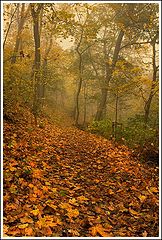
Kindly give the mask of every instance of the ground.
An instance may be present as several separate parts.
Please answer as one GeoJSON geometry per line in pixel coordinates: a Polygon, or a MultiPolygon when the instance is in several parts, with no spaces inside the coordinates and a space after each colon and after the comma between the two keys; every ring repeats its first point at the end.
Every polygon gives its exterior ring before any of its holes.
{"type": "Polygon", "coordinates": [[[29,118],[16,121],[4,120],[4,156],[3,161],[4,197],[4,236],[10,236],[22,237],[26,236],[41,237],[157,237],[159,233],[158,224],[159,217],[158,190],[158,179],[159,171],[158,167],[151,167],[141,163],[132,156],[132,151],[125,146],[117,145],[103,138],[78,129],[71,126],[58,126],[44,119],[38,126],[34,126],[29,115],[29,118]]]}

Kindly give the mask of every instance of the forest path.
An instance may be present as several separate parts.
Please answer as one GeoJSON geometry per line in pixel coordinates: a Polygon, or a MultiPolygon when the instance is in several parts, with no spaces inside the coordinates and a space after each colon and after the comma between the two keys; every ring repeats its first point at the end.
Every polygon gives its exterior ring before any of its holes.
{"type": "Polygon", "coordinates": [[[32,125],[19,123],[15,124],[4,122],[4,232],[6,236],[21,236],[47,237],[51,236],[56,237],[120,237],[153,237],[158,236],[158,168],[149,168],[145,165],[141,165],[137,160],[133,159],[131,152],[126,146],[116,146],[111,142],[101,137],[77,129],[73,127],[59,127],[46,123],[43,128],[33,128],[32,125]]]}

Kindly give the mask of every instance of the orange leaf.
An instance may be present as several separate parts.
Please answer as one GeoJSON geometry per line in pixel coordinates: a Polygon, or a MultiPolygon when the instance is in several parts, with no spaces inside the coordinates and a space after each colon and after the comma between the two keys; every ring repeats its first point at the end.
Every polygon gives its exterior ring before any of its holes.
{"type": "Polygon", "coordinates": [[[129,207],[129,212],[133,215],[139,216],[141,214],[137,212],[130,208],[129,207]]]}
{"type": "Polygon", "coordinates": [[[33,222],[32,218],[26,217],[22,217],[24,218],[20,218],[20,222],[23,223],[33,223],[33,222]]]}
{"type": "Polygon", "coordinates": [[[82,195],[76,198],[81,202],[87,201],[89,199],[87,198],[82,195]]]}
{"type": "Polygon", "coordinates": [[[63,203],[59,204],[59,206],[60,208],[68,210],[72,208],[70,204],[68,203],[63,203]]]}
{"type": "Polygon", "coordinates": [[[101,224],[97,224],[97,225],[92,227],[89,229],[91,232],[92,236],[96,236],[98,232],[102,237],[106,237],[111,236],[107,233],[106,233],[108,230],[109,232],[112,227],[111,224],[109,229],[107,229],[103,228],[101,224]]]}
{"type": "Polygon", "coordinates": [[[48,226],[46,227],[44,227],[43,230],[44,235],[49,236],[52,234],[51,228],[48,226]]]}
{"type": "Polygon", "coordinates": [[[31,213],[35,216],[37,216],[39,213],[39,209],[34,209],[36,210],[32,210],[31,213]]]}
{"type": "Polygon", "coordinates": [[[142,234],[143,237],[147,237],[148,234],[145,230],[142,234]]]}
{"type": "Polygon", "coordinates": [[[30,227],[26,228],[25,229],[25,234],[28,236],[33,236],[33,229],[30,227]]]}
{"type": "Polygon", "coordinates": [[[76,209],[68,209],[67,217],[68,216],[70,218],[74,217],[74,218],[78,216],[79,215],[79,211],[76,209]]]}

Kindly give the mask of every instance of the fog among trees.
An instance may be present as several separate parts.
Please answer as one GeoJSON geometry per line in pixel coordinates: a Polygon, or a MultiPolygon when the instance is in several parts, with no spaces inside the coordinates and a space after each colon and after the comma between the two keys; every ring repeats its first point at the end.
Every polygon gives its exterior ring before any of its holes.
{"type": "MultiPolygon", "coordinates": [[[[18,127],[21,120],[26,121],[22,125],[22,132],[26,131],[24,127],[30,124],[29,131],[45,131],[48,121],[62,129],[66,128],[67,139],[71,140],[69,127],[80,132],[80,136],[87,134],[107,140],[116,145],[128,147],[142,163],[152,164],[157,166],[159,161],[158,153],[159,141],[159,3],[94,3],[44,3],[7,3],[3,4],[3,111],[4,123],[8,124],[4,131],[4,141],[7,147],[11,140],[9,129],[13,130],[14,139],[19,137],[11,125],[18,127]]],[[[103,231],[99,230],[92,230],[91,234],[83,233],[87,236],[104,236],[103,231]]],[[[59,135],[57,128],[51,127],[51,131],[59,135]]],[[[122,236],[115,231],[113,236],[122,236]]],[[[72,232],[70,236],[80,236],[72,232]]],[[[14,236],[11,229],[9,236],[14,236]]],[[[10,150],[5,151],[5,157],[10,150]]],[[[24,235],[19,232],[18,236],[24,235]]],[[[135,236],[129,234],[124,236],[135,236]]],[[[29,233],[33,234],[30,228],[29,233]]],[[[50,141],[45,139],[40,141],[50,141]]]]}

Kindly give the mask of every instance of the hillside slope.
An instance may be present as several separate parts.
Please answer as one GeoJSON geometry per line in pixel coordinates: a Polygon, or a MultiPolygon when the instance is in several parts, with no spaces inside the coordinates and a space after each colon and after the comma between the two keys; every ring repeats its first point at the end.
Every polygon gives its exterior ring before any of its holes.
{"type": "Polygon", "coordinates": [[[158,236],[158,220],[159,216],[158,209],[158,168],[149,167],[145,165],[141,165],[137,160],[133,158],[130,150],[124,146],[117,146],[105,139],[77,129],[73,127],[59,127],[49,123],[48,121],[38,127],[34,127],[29,121],[19,121],[15,123],[4,121],[4,154],[3,165],[4,169],[3,173],[4,181],[4,236],[63,237],[153,237],[158,236]]]}

